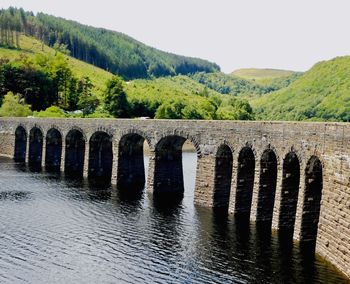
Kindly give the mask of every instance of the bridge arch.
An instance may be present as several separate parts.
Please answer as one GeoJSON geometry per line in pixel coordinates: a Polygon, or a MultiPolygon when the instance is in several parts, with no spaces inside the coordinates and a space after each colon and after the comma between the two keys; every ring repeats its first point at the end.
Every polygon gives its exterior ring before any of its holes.
{"type": "Polygon", "coordinates": [[[225,211],[227,211],[229,207],[229,201],[230,197],[232,176],[233,160],[233,150],[226,144],[221,144],[218,148],[215,157],[215,167],[214,172],[215,170],[214,185],[214,194],[213,199],[214,209],[219,209],[225,211]]]}
{"type": "Polygon", "coordinates": [[[105,132],[101,131],[96,131],[91,137],[89,143],[89,157],[88,174],[89,178],[95,178],[103,180],[110,180],[112,175],[113,154],[112,147],[112,136],[105,132]]]}
{"type": "Polygon", "coordinates": [[[199,139],[194,135],[192,135],[185,131],[177,129],[176,129],[172,131],[165,131],[158,140],[155,144],[156,145],[164,138],[172,136],[176,136],[181,137],[185,139],[185,141],[188,140],[192,144],[195,149],[198,158],[202,156],[202,150],[201,148],[199,139]]]}
{"type": "Polygon", "coordinates": [[[47,170],[50,171],[60,171],[61,160],[62,150],[62,136],[61,132],[57,129],[56,128],[53,128],[49,129],[46,135],[46,146],[45,165],[47,170]]]}
{"type": "Polygon", "coordinates": [[[294,151],[290,151],[292,152],[287,153],[283,161],[282,191],[281,194],[281,203],[279,215],[279,224],[278,226],[280,230],[285,231],[292,233],[294,229],[295,219],[297,207],[299,189],[300,179],[300,161],[297,155],[294,151]]]}
{"type": "Polygon", "coordinates": [[[75,125],[71,127],[70,127],[68,132],[66,136],[71,132],[74,131],[80,132],[81,136],[82,134],[82,138],[86,143],[88,140],[88,139],[85,131],[80,127],[76,125],[75,125]]]}
{"type": "Polygon", "coordinates": [[[35,126],[30,130],[29,141],[29,165],[36,168],[41,168],[42,159],[43,139],[43,132],[39,127],[35,126]]]}
{"type": "Polygon", "coordinates": [[[86,138],[82,130],[77,128],[72,128],[66,136],[65,143],[66,147],[65,152],[65,174],[73,176],[79,176],[79,177],[83,176],[84,170],[84,166],[85,148],[86,138]]]}
{"type": "MultiPolygon", "coordinates": [[[[145,177],[144,152],[144,142],[147,141],[144,136],[143,136],[138,133],[131,133],[124,134],[119,141],[118,154],[117,188],[122,190],[141,191],[144,187],[146,178],[145,177]]],[[[149,146],[149,140],[148,143],[149,146]]]]}
{"type": "MultiPolygon", "coordinates": [[[[97,133],[105,133],[112,138],[115,134],[115,131],[113,127],[109,126],[104,126],[103,124],[97,127],[92,128],[90,132],[89,130],[89,134],[93,133],[92,134],[90,137],[90,140],[92,136],[97,133]]],[[[75,128],[79,129],[78,127],[75,128]]]]}
{"type": "Polygon", "coordinates": [[[311,156],[307,163],[305,170],[305,186],[304,193],[303,210],[301,226],[301,232],[300,241],[303,243],[307,243],[314,246],[316,242],[320,212],[323,184],[323,168],[322,163],[317,156],[311,156]]]}
{"type": "Polygon", "coordinates": [[[257,210],[257,222],[264,222],[271,224],[272,221],[273,211],[277,181],[277,166],[278,164],[277,157],[274,151],[270,148],[265,150],[261,156],[260,165],[260,173],[259,188],[257,210]]]}
{"type": "Polygon", "coordinates": [[[23,126],[20,125],[16,128],[15,133],[15,143],[14,158],[15,162],[19,162],[24,163],[26,158],[27,137],[27,132],[23,126]]]}
{"type": "Polygon", "coordinates": [[[178,199],[182,199],[184,192],[184,180],[182,160],[182,149],[185,142],[187,138],[177,135],[170,135],[168,136],[163,136],[158,142],[155,146],[155,154],[154,177],[154,194],[159,197],[165,195],[169,196],[170,195],[174,196],[178,199]]]}
{"type": "Polygon", "coordinates": [[[152,148],[153,150],[152,138],[148,133],[141,130],[137,128],[131,128],[121,132],[119,136],[118,134],[117,141],[118,139],[120,140],[125,136],[131,134],[136,134],[144,138],[145,142],[147,143],[151,150],[152,148]]]}
{"type": "Polygon", "coordinates": [[[240,150],[238,158],[237,177],[236,199],[235,202],[235,215],[244,217],[249,219],[250,215],[252,200],[254,184],[255,170],[255,155],[254,151],[250,145],[246,145],[240,150]]]}

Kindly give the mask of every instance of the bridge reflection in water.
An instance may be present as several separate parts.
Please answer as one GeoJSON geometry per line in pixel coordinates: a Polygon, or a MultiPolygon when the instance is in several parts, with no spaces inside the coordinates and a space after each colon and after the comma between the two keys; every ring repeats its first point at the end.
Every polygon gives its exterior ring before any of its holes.
{"type": "MultiPolygon", "coordinates": [[[[18,126],[15,132],[14,155],[15,161],[22,162],[28,161],[31,168],[39,172],[44,165],[47,171],[56,172],[64,171],[67,176],[80,176],[87,175],[91,181],[98,181],[103,180],[109,182],[115,177],[118,189],[126,193],[142,191],[145,186],[146,178],[144,160],[144,145],[150,148],[150,142],[145,137],[138,133],[127,133],[118,141],[117,152],[113,149],[113,137],[105,131],[96,131],[87,139],[83,131],[79,129],[71,129],[64,138],[59,129],[51,128],[45,133],[38,127],[32,127],[28,134],[23,126],[18,126]]],[[[301,176],[299,157],[292,149],[283,159],[282,180],[282,185],[279,193],[277,188],[278,174],[278,158],[273,148],[265,149],[259,158],[251,146],[247,144],[240,149],[236,161],[234,160],[233,149],[227,144],[223,144],[216,148],[215,164],[212,170],[214,175],[214,187],[212,199],[213,208],[217,212],[228,212],[231,205],[234,209],[232,211],[238,218],[255,220],[259,226],[271,228],[274,216],[278,219],[278,228],[285,233],[295,234],[295,223],[298,206],[298,200],[301,176]],[[278,192],[280,201],[279,212],[274,212],[275,204],[275,197],[278,192]],[[254,200],[254,190],[255,184],[257,189],[254,200]],[[254,205],[255,211],[251,212],[254,205]]],[[[186,138],[179,135],[169,135],[160,139],[154,147],[150,162],[153,169],[149,174],[150,182],[155,198],[166,200],[181,200],[184,193],[182,151],[186,138]]],[[[314,247],[316,242],[323,183],[322,164],[317,156],[311,156],[306,165],[304,176],[305,188],[303,192],[302,213],[299,238],[302,243],[309,244],[314,247]]],[[[198,151],[198,145],[192,142],[193,149],[198,151]]]]}
{"type": "MultiPolygon", "coordinates": [[[[145,194],[141,196],[125,195],[123,191],[105,183],[97,184],[91,179],[73,179],[53,173],[47,173],[44,167],[42,174],[28,172],[20,163],[13,165],[9,159],[0,158],[0,170],[1,180],[0,195],[2,223],[7,230],[0,233],[3,247],[0,253],[0,282],[43,282],[48,283],[58,281],[69,283],[93,282],[100,283],[138,282],[147,283],[225,283],[239,282],[256,283],[286,283],[290,282],[311,283],[346,283],[345,279],[319,257],[311,256],[290,241],[286,243],[266,226],[260,227],[240,218],[193,204],[196,167],[196,153],[182,153],[184,188],[184,197],[182,201],[171,206],[154,199],[154,194],[145,194]]],[[[219,157],[230,156],[224,147],[219,152],[219,157]]],[[[148,154],[143,161],[146,174],[148,169],[148,154]]],[[[226,169],[232,165],[226,161],[220,164],[226,169]]]]}

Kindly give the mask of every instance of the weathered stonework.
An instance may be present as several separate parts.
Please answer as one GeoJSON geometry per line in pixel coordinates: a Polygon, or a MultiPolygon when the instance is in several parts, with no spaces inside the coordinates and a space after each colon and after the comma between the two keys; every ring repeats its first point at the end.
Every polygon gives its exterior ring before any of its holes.
{"type": "MultiPolygon", "coordinates": [[[[334,264],[350,278],[350,124],[342,123],[255,122],[225,121],[141,120],[89,119],[61,119],[1,118],[0,123],[0,154],[11,158],[20,153],[29,161],[38,157],[30,157],[29,148],[36,149],[37,144],[30,141],[30,132],[35,127],[41,131],[43,143],[41,161],[43,166],[50,160],[54,166],[60,165],[62,172],[67,166],[66,157],[79,157],[79,152],[84,154],[75,166],[78,171],[81,166],[85,175],[89,174],[89,162],[95,166],[90,171],[103,175],[106,170],[111,170],[112,182],[117,182],[118,170],[118,153],[130,158],[131,163],[123,159],[120,164],[123,170],[118,176],[126,176],[132,180],[133,175],[129,169],[140,159],[132,154],[139,155],[139,148],[128,145],[126,149],[120,142],[125,135],[138,134],[131,141],[141,142],[136,137],[142,137],[150,146],[150,155],[148,189],[162,188],[173,183],[182,173],[178,171],[179,151],[185,139],[191,140],[197,151],[198,158],[195,195],[195,202],[200,205],[213,207],[221,202],[229,203],[229,211],[233,213],[250,213],[250,219],[254,221],[267,219],[271,223],[273,228],[294,228],[294,238],[298,240],[311,240],[316,237],[316,251],[334,264]],[[231,167],[230,161],[225,158],[232,159],[231,191],[220,194],[214,190],[222,190],[218,184],[221,178],[219,169],[231,167]],[[78,130],[85,145],[82,153],[80,143],[66,145],[67,134],[73,129],[78,130]],[[98,141],[111,141],[112,146],[95,141],[91,150],[89,141],[96,132],[104,133],[98,141]],[[46,136],[51,128],[57,129],[63,141],[53,141],[46,136]],[[262,204],[271,204],[272,208],[272,216],[264,216],[265,208],[258,208],[262,204]],[[108,163],[103,164],[107,146],[109,155],[113,155],[111,169],[108,163]],[[275,157],[266,162],[261,160],[265,151],[270,151],[275,157]],[[265,200],[273,197],[269,192],[265,196],[263,189],[273,188],[276,183],[274,200],[265,200]],[[253,184],[251,193],[243,194],[235,189],[243,190],[246,184],[253,184]],[[217,154],[221,145],[227,145],[232,153],[217,154]],[[240,168],[255,168],[250,175],[238,174],[240,168]],[[239,159],[240,151],[248,146],[252,153],[239,159]],[[18,126],[23,127],[27,138],[21,137],[20,132],[15,133],[18,126]],[[176,170],[172,172],[164,166],[170,160],[176,170]],[[57,145],[62,145],[61,157],[57,152],[51,154],[50,149],[57,151],[57,145]],[[313,233],[312,224],[317,224],[318,213],[319,217],[317,234],[313,233]],[[277,176],[268,174],[277,168],[277,176]],[[247,204],[252,207],[247,209],[241,204],[247,204]],[[220,200],[214,200],[214,196],[220,196],[220,200]],[[23,143],[27,151],[23,154],[23,143]],[[91,151],[94,158],[88,157],[91,151]],[[57,163],[60,156],[62,163],[57,163]],[[240,199],[242,203],[236,204],[240,199]],[[250,164],[255,160],[255,165],[250,164]]],[[[136,174],[137,178],[142,182],[143,177],[136,174]]]]}

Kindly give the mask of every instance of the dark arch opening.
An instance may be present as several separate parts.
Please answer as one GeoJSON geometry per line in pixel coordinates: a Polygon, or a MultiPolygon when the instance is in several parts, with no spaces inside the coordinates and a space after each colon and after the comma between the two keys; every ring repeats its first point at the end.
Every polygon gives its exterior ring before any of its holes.
{"type": "Polygon", "coordinates": [[[89,161],[88,174],[89,178],[93,178],[99,180],[110,181],[112,173],[113,156],[112,147],[112,140],[111,136],[104,132],[99,131],[99,132],[94,133],[90,139],[89,148],[89,161]]]}
{"type": "Polygon", "coordinates": [[[279,228],[281,231],[288,232],[293,235],[297,205],[299,188],[300,178],[300,165],[299,160],[297,156],[294,152],[289,152],[285,157],[283,163],[282,191],[281,194],[281,205],[279,215],[279,228]]]}
{"type": "Polygon", "coordinates": [[[74,129],[70,130],[66,137],[65,163],[65,171],[66,175],[76,177],[83,177],[84,167],[85,145],[85,141],[83,133],[78,130],[74,129]]]}
{"type": "Polygon", "coordinates": [[[252,199],[254,183],[255,169],[255,158],[254,153],[250,147],[247,146],[242,148],[239,154],[238,160],[237,177],[237,184],[235,206],[235,215],[241,217],[250,219],[250,215],[252,199]]]}
{"type": "Polygon", "coordinates": [[[180,136],[172,135],[173,136],[168,136],[161,139],[156,146],[155,151],[154,190],[154,194],[158,197],[164,195],[168,197],[172,195],[176,197],[176,199],[180,199],[183,197],[184,189],[183,169],[182,160],[182,148],[184,143],[186,139],[180,136]]]}
{"type": "Polygon", "coordinates": [[[29,164],[31,167],[39,170],[41,168],[42,156],[43,140],[43,136],[42,132],[39,128],[35,127],[33,128],[32,128],[30,132],[29,143],[29,164]]]}
{"type": "Polygon", "coordinates": [[[231,187],[232,173],[233,159],[232,152],[229,146],[225,145],[221,145],[218,149],[216,154],[215,167],[214,190],[214,209],[222,211],[227,211],[229,207],[229,202],[231,187]]]}
{"type": "Polygon", "coordinates": [[[275,195],[277,179],[277,159],[275,153],[270,149],[265,151],[262,155],[260,163],[260,175],[259,188],[257,210],[257,222],[263,222],[271,225],[272,220],[275,195]]]}
{"type": "Polygon", "coordinates": [[[145,183],[145,176],[144,153],[144,144],[145,138],[138,134],[127,134],[121,138],[119,143],[118,158],[117,185],[118,189],[122,190],[139,191],[143,190],[145,183]]]}
{"type": "Polygon", "coordinates": [[[46,170],[51,171],[59,172],[60,170],[61,161],[62,149],[62,136],[60,132],[56,129],[52,128],[47,132],[46,139],[46,149],[45,162],[46,170]]]}
{"type": "Polygon", "coordinates": [[[16,128],[15,135],[15,145],[14,158],[15,162],[17,162],[24,163],[25,161],[26,156],[27,136],[26,130],[21,126],[19,126],[16,128]]]}
{"type": "Polygon", "coordinates": [[[322,165],[320,160],[316,156],[312,156],[309,160],[306,167],[305,172],[305,187],[303,209],[301,229],[301,234],[300,241],[305,244],[306,243],[315,246],[317,235],[318,226],[320,211],[320,205],[321,201],[323,184],[322,169],[322,165]]]}

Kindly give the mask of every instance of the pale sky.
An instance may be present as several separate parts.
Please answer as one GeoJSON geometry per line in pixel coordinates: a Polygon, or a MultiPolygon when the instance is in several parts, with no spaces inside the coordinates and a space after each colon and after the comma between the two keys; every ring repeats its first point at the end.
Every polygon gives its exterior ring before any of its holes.
{"type": "Polygon", "coordinates": [[[178,54],[202,58],[218,63],[224,72],[228,73],[239,68],[274,68],[304,71],[308,69],[316,62],[343,55],[350,55],[350,0],[200,0],[178,0],[174,1],[166,0],[101,0],[95,1],[69,0],[1,0],[0,7],[5,8],[10,6],[21,7],[28,11],[42,12],[69,19],[97,27],[102,27],[124,33],[146,44],[162,50],[178,54]]]}

